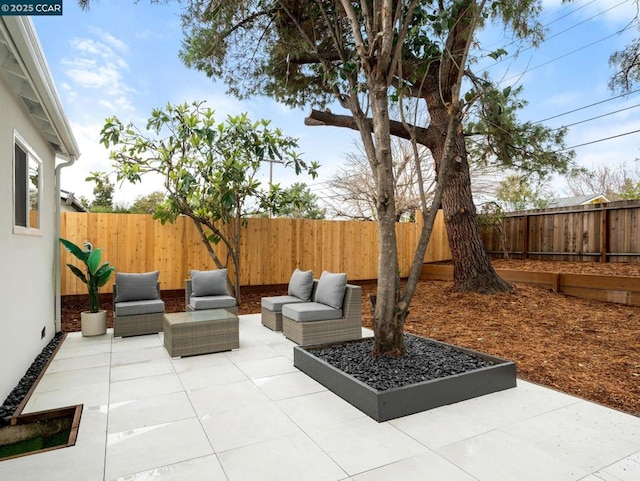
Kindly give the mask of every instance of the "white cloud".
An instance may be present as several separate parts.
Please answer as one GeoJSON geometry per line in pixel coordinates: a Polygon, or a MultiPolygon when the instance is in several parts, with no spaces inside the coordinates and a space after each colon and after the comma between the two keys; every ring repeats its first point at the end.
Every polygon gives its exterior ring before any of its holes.
{"type": "MultiPolygon", "coordinates": [[[[205,101],[204,107],[214,109],[216,122],[222,122],[230,115],[234,116],[244,112],[248,112],[251,119],[256,120],[260,117],[251,111],[254,110],[252,101],[241,101],[232,96],[227,95],[223,93],[219,89],[196,87],[192,84],[181,84],[182,88],[178,88],[168,93],[170,96],[166,101],[175,104],[190,103],[196,101],[205,101]]],[[[166,103],[157,107],[164,107],[166,103]]]]}
{"type": "Polygon", "coordinates": [[[140,31],[137,31],[135,34],[135,38],[141,39],[145,39],[150,38],[152,33],[150,29],[144,29],[140,31]]]}
{"type": "MultiPolygon", "coordinates": [[[[119,52],[127,52],[128,48],[124,42],[119,41],[111,35],[100,30],[92,29],[101,39],[75,37],[70,42],[71,50],[61,61],[67,78],[65,90],[74,95],[67,95],[67,100],[73,103],[77,100],[91,98],[95,99],[95,103],[108,109],[109,114],[113,113],[113,107],[122,110],[133,110],[133,103],[130,97],[137,91],[126,82],[129,67],[125,58],[121,56],[119,52]]],[[[86,110],[87,105],[75,105],[76,108],[86,110]]],[[[95,116],[99,112],[90,112],[95,116]]]]}
{"type": "Polygon", "coordinates": [[[62,189],[72,192],[78,197],[84,196],[90,200],[94,198],[93,191],[95,184],[84,180],[94,172],[105,172],[109,175],[110,181],[115,184],[114,199],[114,204],[130,204],[139,196],[146,195],[158,190],[164,191],[161,179],[150,175],[144,175],[142,183],[133,185],[127,182],[116,183],[116,178],[112,162],[109,157],[109,152],[99,141],[99,133],[103,124],[96,123],[86,124],[72,123],[72,127],[82,155],[73,165],[62,170],[61,179],[61,185],[62,189]]]}
{"type": "Polygon", "coordinates": [[[61,185],[63,189],[72,192],[78,197],[83,196],[91,199],[93,196],[93,190],[94,184],[84,181],[91,173],[97,171],[106,172],[111,171],[109,156],[107,150],[99,144],[99,133],[102,125],[72,122],[72,128],[76,139],[78,143],[81,154],[80,158],[71,166],[63,169],[61,175],[61,185]]]}
{"type": "Polygon", "coordinates": [[[102,39],[105,43],[118,50],[124,53],[129,53],[129,48],[127,44],[109,33],[97,28],[92,28],[91,32],[102,39]]]}
{"type": "Polygon", "coordinates": [[[110,100],[103,99],[99,100],[99,104],[103,106],[110,112],[118,112],[127,111],[131,112],[135,111],[135,107],[132,102],[127,96],[122,95],[118,97],[110,100]]]}

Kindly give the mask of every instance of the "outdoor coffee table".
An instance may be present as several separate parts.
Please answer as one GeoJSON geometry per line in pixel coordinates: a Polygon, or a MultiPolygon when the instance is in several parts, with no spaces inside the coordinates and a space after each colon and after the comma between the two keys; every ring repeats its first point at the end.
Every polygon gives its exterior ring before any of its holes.
{"type": "Polygon", "coordinates": [[[224,351],[239,348],[239,321],[237,316],[224,309],[214,309],[210,310],[202,310],[164,314],[164,345],[171,357],[186,356],[224,351]]]}

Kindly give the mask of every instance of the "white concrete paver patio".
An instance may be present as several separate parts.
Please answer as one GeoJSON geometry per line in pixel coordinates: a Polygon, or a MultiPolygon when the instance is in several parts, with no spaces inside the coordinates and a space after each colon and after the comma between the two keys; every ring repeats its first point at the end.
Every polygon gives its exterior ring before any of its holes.
{"type": "Polygon", "coordinates": [[[106,336],[83,338],[76,332],[67,337],[26,408],[27,412],[85,403],[76,446],[0,462],[1,481],[129,481],[352,480],[525,481],[636,481],[640,479],[640,419],[518,379],[516,388],[379,424],[292,366],[292,342],[260,325],[260,315],[240,316],[240,349],[231,352],[172,359],[163,348],[162,334],[128,338],[113,338],[111,330],[106,336]]]}

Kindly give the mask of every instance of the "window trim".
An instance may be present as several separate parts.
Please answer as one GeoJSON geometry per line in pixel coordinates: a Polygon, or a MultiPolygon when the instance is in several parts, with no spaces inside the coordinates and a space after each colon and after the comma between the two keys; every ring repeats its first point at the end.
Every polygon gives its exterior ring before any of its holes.
{"type": "Polygon", "coordinates": [[[13,180],[12,191],[13,193],[12,198],[13,210],[12,208],[13,234],[28,235],[42,236],[41,228],[42,224],[42,198],[43,176],[43,162],[30,145],[18,132],[14,130],[12,149],[12,174],[13,180]],[[30,215],[29,182],[28,180],[31,163],[36,163],[38,170],[38,183],[37,187],[38,201],[38,227],[18,225],[16,217],[16,198],[17,194],[16,189],[17,182],[16,175],[17,171],[16,166],[16,145],[26,154],[26,173],[27,175],[25,189],[27,213],[27,224],[29,224],[30,215]]]}

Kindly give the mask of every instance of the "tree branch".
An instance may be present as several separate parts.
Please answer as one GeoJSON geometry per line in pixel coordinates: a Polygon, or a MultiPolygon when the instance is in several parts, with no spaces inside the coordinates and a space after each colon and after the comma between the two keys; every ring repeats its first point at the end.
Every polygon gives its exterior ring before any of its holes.
{"type": "MultiPolygon", "coordinates": [[[[332,126],[352,129],[353,130],[358,130],[357,124],[352,116],[334,114],[330,112],[312,109],[308,117],[305,119],[304,124],[308,126],[332,126]]],[[[429,127],[425,128],[409,125],[410,129],[414,130],[417,143],[428,148],[432,143],[434,139],[430,139],[432,132],[429,127]]],[[[408,140],[412,140],[410,133],[401,122],[390,120],[390,127],[391,135],[408,140]]],[[[371,118],[367,118],[366,121],[369,125],[373,130],[373,122],[371,118]]]]}

